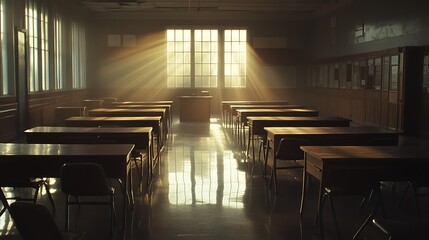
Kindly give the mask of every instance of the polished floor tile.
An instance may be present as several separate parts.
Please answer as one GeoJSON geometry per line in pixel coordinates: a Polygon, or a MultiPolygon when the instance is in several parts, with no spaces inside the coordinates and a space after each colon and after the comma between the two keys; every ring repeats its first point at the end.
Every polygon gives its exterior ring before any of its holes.
{"type": "MultiPolygon", "coordinates": [[[[231,128],[223,127],[219,119],[213,119],[212,123],[184,123],[174,122],[164,149],[150,189],[135,187],[135,206],[127,210],[125,229],[121,228],[123,221],[119,220],[117,233],[114,239],[183,240],[205,240],[220,239],[227,240],[292,239],[312,240],[321,238],[316,220],[316,212],[317,180],[311,181],[306,211],[301,219],[299,211],[302,178],[300,170],[289,170],[279,171],[279,188],[276,196],[267,185],[267,179],[262,177],[260,167],[255,168],[252,176],[252,162],[246,158],[245,147],[241,145],[231,128]]],[[[86,232],[86,239],[110,239],[108,227],[109,220],[108,211],[104,206],[84,206],[73,209],[71,218],[73,229],[86,232]]],[[[335,201],[341,239],[351,239],[354,233],[368,214],[368,210],[359,206],[362,198],[352,197],[335,201]]],[[[407,195],[402,208],[398,209],[397,204],[404,189],[404,184],[399,184],[394,194],[389,185],[383,188],[387,216],[417,222],[416,211],[411,194],[407,195]]],[[[55,218],[61,230],[64,226],[64,197],[59,189],[58,181],[52,178],[52,190],[56,204],[55,218]]],[[[324,239],[335,239],[335,230],[329,208],[324,210],[325,228],[324,239]]],[[[7,212],[0,219],[0,235],[9,235],[17,232],[7,212]]],[[[119,218],[123,213],[119,187],[113,180],[112,184],[117,188],[116,204],[119,218]]],[[[371,224],[363,233],[361,239],[381,239],[372,237],[376,233],[371,224]]],[[[54,212],[43,194],[41,202],[54,212]]],[[[4,189],[7,194],[15,194],[14,189],[4,189]]],[[[427,207],[422,203],[424,216],[428,213],[427,207]]],[[[139,181],[135,175],[134,184],[139,181]]]]}

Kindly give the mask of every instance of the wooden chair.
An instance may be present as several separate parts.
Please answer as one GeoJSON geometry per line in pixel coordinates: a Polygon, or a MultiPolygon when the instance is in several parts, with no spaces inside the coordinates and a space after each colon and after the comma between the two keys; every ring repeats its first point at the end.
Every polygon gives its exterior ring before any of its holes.
{"type": "Polygon", "coordinates": [[[45,240],[49,239],[56,240],[74,240],[83,239],[84,233],[64,232],[60,232],[53,218],[47,208],[43,205],[30,203],[20,202],[15,202],[10,205],[9,211],[12,218],[19,233],[24,240],[45,240]]]}
{"type": "Polygon", "coordinates": [[[401,197],[399,204],[399,208],[402,205],[405,198],[409,190],[410,191],[411,191],[413,196],[414,202],[416,206],[417,211],[418,219],[421,224],[423,224],[423,220],[421,211],[420,206],[420,199],[422,198],[429,197],[429,180],[422,180],[418,181],[410,181],[408,182],[404,192],[401,197]]]}
{"type": "Polygon", "coordinates": [[[323,239],[324,235],[323,216],[323,210],[326,200],[328,200],[333,218],[337,236],[337,239],[340,239],[339,230],[334,205],[334,198],[349,196],[354,196],[365,197],[374,201],[373,206],[368,216],[364,221],[355,234],[353,239],[357,239],[364,227],[366,226],[376,213],[382,203],[382,198],[380,190],[380,182],[370,176],[376,176],[376,172],[381,169],[364,169],[345,167],[340,167],[335,169],[331,168],[329,173],[327,173],[327,178],[324,182],[325,187],[322,191],[322,196],[317,217],[319,223],[321,238],[323,239]],[[371,198],[367,197],[371,194],[371,198]]]}
{"type": "Polygon", "coordinates": [[[269,183],[269,185],[274,184],[274,189],[277,193],[277,169],[303,169],[304,165],[298,161],[302,162],[304,158],[304,154],[300,147],[303,146],[310,145],[310,140],[302,138],[296,138],[290,137],[288,138],[282,138],[279,143],[279,145],[275,154],[271,173],[269,183]],[[293,162],[293,165],[283,166],[281,167],[277,166],[277,161],[284,161],[293,162]]]}
{"type": "Polygon", "coordinates": [[[90,162],[82,162],[78,163],[67,163],[62,166],[60,171],[61,189],[66,196],[66,208],[65,210],[66,230],[69,230],[69,205],[107,205],[110,207],[111,223],[111,235],[113,239],[115,234],[116,216],[114,202],[114,195],[115,189],[108,186],[106,180],[103,168],[99,164],[90,162]],[[78,198],[81,197],[89,197],[87,196],[96,197],[108,197],[108,201],[83,201],[78,198]],[[71,195],[76,200],[74,201],[70,200],[71,195]]]}

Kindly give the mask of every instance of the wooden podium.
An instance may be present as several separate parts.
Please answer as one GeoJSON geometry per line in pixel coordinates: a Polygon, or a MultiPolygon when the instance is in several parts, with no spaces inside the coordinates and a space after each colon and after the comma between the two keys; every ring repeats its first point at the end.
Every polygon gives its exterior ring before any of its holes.
{"type": "Polygon", "coordinates": [[[180,106],[180,122],[210,122],[210,102],[213,96],[179,96],[180,106]]]}

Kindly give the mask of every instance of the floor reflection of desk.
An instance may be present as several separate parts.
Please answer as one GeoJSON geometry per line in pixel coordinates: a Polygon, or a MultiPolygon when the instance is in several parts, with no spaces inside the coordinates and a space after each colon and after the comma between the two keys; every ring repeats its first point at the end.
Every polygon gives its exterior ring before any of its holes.
{"type": "Polygon", "coordinates": [[[177,98],[179,98],[180,102],[180,122],[210,122],[210,103],[213,96],[181,96],[177,98]]]}
{"type": "Polygon", "coordinates": [[[13,177],[49,177],[60,178],[60,167],[65,163],[74,162],[94,162],[99,164],[103,167],[106,177],[121,180],[122,189],[124,189],[123,193],[124,209],[124,223],[126,216],[126,211],[127,193],[132,201],[132,181],[130,161],[132,151],[135,145],[129,144],[99,144],[95,145],[79,144],[28,144],[6,143],[0,143],[0,173],[4,178],[13,177]]]}

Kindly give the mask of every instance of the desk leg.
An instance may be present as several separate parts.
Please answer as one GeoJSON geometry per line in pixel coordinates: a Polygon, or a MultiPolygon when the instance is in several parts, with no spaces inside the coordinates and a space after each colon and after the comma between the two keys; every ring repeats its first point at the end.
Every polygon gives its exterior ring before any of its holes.
{"type": "Polygon", "coordinates": [[[264,154],[264,166],[263,175],[266,176],[267,166],[268,161],[269,153],[270,146],[268,137],[267,136],[266,143],[266,150],[264,154]]]}
{"type": "Polygon", "coordinates": [[[302,179],[302,188],[301,197],[300,212],[300,216],[304,215],[303,214],[304,208],[304,204],[306,192],[306,182],[308,181],[307,178],[307,154],[308,153],[304,152],[304,166],[302,179]]]}
{"type": "MultiPolygon", "coordinates": [[[[247,149],[246,156],[249,157],[250,155],[250,146],[252,137],[251,137],[252,135],[251,128],[249,125],[249,132],[247,142],[247,149]]],[[[253,159],[254,157],[254,150],[253,152],[253,159]]]]}
{"type": "Polygon", "coordinates": [[[146,188],[148,189],[150,185],[150,183],[149,168],[151,161],[152,163],[152,152],[150,148],[151,148],[150,143],[148,143],[147,148],[146,155],[147,153],[147,174],[145,174],[144,173],[143,167],[144,169],[143,163],[142,166],[142,176],[144,176],[146,175],[146,188]]]}
{"type": "MultiPolygon", "coordinates": [[[[127,176],[128,179],[125,182],[125,189],[127,189],[127,194],[129,197],[129,202],[130,206],[134,206],[134,200],[133,187],[133,183],[132,170],[130,165],[130,170],[127,176]]],[[[130,163],[131,165],[131,162],[130,163]]]]}
{"type": "Polygon", "coordinates": [[[243,123],[242,128],[242,135],[240,141],[242,143],[245,145],[246,143],[245,139],[246,139],[245,129],[246,127],[246,123],[243,123]]]}
{"type": "MultiPolygon", "coordinates": [[[[272,181],[273,183],[274,193],[277,194],[277,183],[276,166],[276,154],[277,148],[276,150],[276,146],[273,142],[273,163],[270,176],[269,182],[269,186],[271,186],[272,181]]],[[[267,160],[268,162],[268,159],[267,160]]]]}

